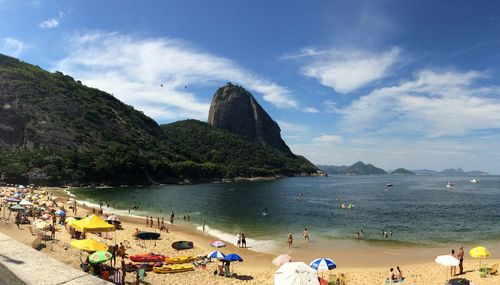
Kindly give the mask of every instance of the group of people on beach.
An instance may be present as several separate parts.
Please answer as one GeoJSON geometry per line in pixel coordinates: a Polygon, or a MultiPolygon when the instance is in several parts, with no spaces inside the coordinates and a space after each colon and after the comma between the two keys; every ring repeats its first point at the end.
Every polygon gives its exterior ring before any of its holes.
{"type": "Polygon", "coordinates": [[[237,247],[239,247],[246,248],[247,246],[246,241],[246,237],[245,233],[238,233],[237,236],[237,247]]]}
{"type": "MultiPolygon", "coordinates": [[[[310,241],[309,232],[307,228],[304,228],[303,233],[303,237],[305,242],[309,242],[310,241]]],[[[288,234],[287,243],[289,248],[292,248],[293,246],[293,237],[292,233],[290,233],[288,234]]]]}
{"type": "Polygon", "coordinates": [[[391,282],[403,282],[405,278],[404,277],[402,272],[399,266],[396,266],[396,270],[393,269],[395,268],[390,268],[390,270],[389,275],[387,280],[391,282]]]}

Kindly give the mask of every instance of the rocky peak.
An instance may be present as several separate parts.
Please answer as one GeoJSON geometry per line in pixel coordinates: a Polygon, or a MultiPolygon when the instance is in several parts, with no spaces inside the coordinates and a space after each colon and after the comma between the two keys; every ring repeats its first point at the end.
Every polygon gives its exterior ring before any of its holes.
{"type": "Polygon", "coordinates": [[[239,86],[228,83],[226,85],[219,88],[215,93],[213,97],[209,112],[208,123],[213,126],[230,132],[275,148],[285,153],[292,154],[289,148],[280,136],[281,131],[278,125],[258,103],[251,93],[239,86]]]}

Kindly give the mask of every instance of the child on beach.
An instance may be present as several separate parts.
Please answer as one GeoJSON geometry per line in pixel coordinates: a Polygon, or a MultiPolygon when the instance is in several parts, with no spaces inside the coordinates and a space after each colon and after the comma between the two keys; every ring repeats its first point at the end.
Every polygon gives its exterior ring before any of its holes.
{"type": "Polygon", "coordinates": [[[238,233],[237,236],[237,247],[240,247],[241,245],[241,233],[238,233]]]}
{"type": "Polygon", "coordinates": [[[288,244],[288,247],[291,248],[293,243],[293,237],[291,233],[289,233],[288,238],[288,242],[287,240],[288,244]]]}

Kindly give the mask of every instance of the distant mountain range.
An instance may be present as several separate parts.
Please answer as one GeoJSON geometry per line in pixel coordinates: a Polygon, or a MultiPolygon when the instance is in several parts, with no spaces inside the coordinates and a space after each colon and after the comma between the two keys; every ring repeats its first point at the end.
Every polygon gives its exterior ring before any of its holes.
{"type": "Polygon", "coordinates": [[[430,175],[449,176],[483,176],[490,175],[489,173],[482,171],[477,170],[471,171],[465,171],[461,168],[448,168],[450,169],[445,169],[441,171],[432,170],[426,169],[412,170],[415,174],[420,175],[430,175]]]}
{"type": "Polygon", "coordinates": [[[385,174],[400,175],[426,175],[449,176],[483,176],[490,175],[489,173],[482,171],[474,170],[476,171],[465,171],[461,168],[453,169],[455,168],[446,169],[439,171],[426,169],[414,170],[408,170],[404,168],[399,168],[395,170],[385,170],[377,167],[371,164],[366,164],[360,161],[359,161],[350,166],[319,165],[317,166],[327,173],[334,175],[381,175],[385,174]]]}
{"type": "Polygon", "coordinates": [[[375,175],[388,174],[385,170],[376,167],[371,164],[365,164],[359,161],[350,166],[344,166],[322,165],[318,165],[319,168],[328,173],[333,175],[337,174],[348,175],[375,175]]]}

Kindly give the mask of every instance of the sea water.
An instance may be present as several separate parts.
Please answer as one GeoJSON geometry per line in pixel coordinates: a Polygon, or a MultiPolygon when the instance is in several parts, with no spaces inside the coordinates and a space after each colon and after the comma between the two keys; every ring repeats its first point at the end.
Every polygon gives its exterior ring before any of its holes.
{"type": "Polygon", "coordinates": [[[289,232],[297,238],[302,238],[302,231],[307,227],[313,244],[336,244],[341,245],[353,240],[356,232],[363,231],[366,238],[361,242],[366,244],[409,245],[439,245],[451,243],[470,243],[500,239],[499,209],[500,205],[500,176],[480,177],[480,183],[469,183],[470,177],[450,177],[456,188],[452,190],[446,189],[447,178],[438,176],[405,176],[379,175],[368,176],[299,177],[255,182],[216,183],[192,185],[168,185],[147,187],[93,188],[75,189],[71,191],[80,199],[93,203],[109,203],[115,213],[128,213],[128,208],[134,205],[138,206],[139,210],[132,210],[130,214],[137,215],[159,217],[169,221],[171,210],[176,214],[176,222],[184,223],[183,216],[191,216],[189,224],[201,230],[201,224],[205,222],[208,233],[229,242],[235,242],[237,233],[244,232],[248,238],[247,243],[254,249],[260,251],[270,251],[285,244],[289,232]],[[341,203],[352,204],[352,209],[340,208],[341,203]],[[386,238],[382,237],[382,229],[393,234],[386,238]],[[267,208],[267,215],[262,214],[267,208]]]}

